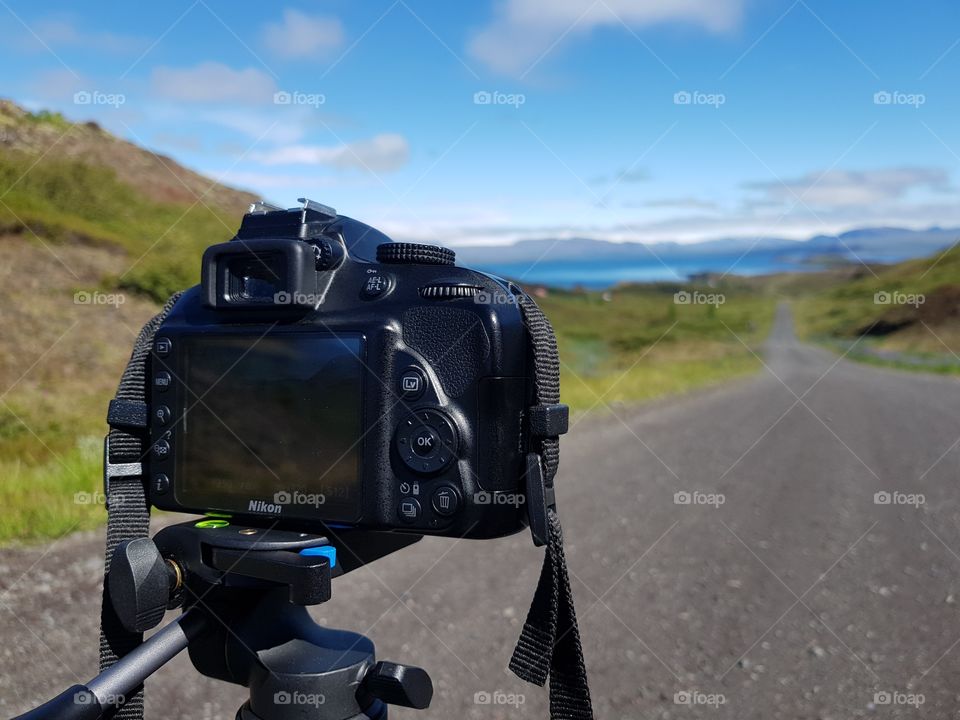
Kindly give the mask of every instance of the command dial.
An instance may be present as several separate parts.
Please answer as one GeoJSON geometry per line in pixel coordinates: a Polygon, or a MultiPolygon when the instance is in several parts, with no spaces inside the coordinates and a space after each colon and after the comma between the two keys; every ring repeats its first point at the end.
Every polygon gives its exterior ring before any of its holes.
{"type": "Polygon", "coordinates": [[[377,261],[383,263],[402,264],[455,265],[455,252],[447,248],[425,244],[393,242],[381,244],[377,247],[377,261]]]}

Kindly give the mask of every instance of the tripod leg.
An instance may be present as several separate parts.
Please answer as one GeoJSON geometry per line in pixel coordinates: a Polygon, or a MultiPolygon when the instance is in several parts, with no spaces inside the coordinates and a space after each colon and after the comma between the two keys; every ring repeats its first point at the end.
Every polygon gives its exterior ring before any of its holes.
{"type": "Polygon", "coordinates": [[[13,720],[96,720],[110,714],[125,702],[125,698],[143,683],[145,679],[187,647],[188,643],[201,634],[207,621],[198,613],[188,611],[156,633],[148,640],[85,685],[73,686],[50,701],[13,720]]]}

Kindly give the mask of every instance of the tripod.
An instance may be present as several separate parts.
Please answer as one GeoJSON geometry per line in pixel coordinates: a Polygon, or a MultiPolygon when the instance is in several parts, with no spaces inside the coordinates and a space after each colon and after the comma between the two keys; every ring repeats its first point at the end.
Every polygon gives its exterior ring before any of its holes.
{"type": "Polygon", "coordinates": [[[48,702],[15,720],[94,720],[108,716],[142,685],[145,679],[186,648],[195,667],[202,675],[248,687],[251,695],[235,715],[240,720],[386,720],[388,704],[424,709],[430,705],[433,689],[429,675],[421,668],[376,660],[373,642],[363,634],[321,627],[311,619],[305,607],[330,600],[332,579],[420,540],[419,536],[352,530],[332,539],[322,536],[210,520],[169,526],[152,539],[142,538],[120,544],[110,565],[108,589],[114,612],[126,631],[142,632],[158,625],[166,608],[184,607],[182,615],[85,685],[75,685],[48,702]]]}

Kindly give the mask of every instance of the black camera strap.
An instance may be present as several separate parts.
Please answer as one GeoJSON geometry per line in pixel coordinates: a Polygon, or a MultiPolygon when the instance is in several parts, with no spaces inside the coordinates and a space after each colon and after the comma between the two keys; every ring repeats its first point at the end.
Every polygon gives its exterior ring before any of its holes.
{"type": "Polygon", "coordinates": [[[531,298],[522,292],[517,294],[518,302],[531,339],[535,374],[535,404],[529,411],[528,423],[531,441],[531,451],[527,459],[526,488],[531,531],[535,545],[546,545],[545,557],[536,591],[524,626],[510,662],[510,669],[523,680],[543,687],[549,675],[550,716],[552,720],[591,720],[593,714],[585,664],[564,551],[561,527],[556,508],[554,481],[559,462],[559,436],[567,430],[568,408],[560,403],[559,375],[560,364],[555,335],[547,318],[531,298]]]}
{"type": "MultiPolygon", "coordinates": [[[[156,331],[182,293],[177,293],[169,299],[160,312],[141,329],[121,379],[115,399],[111,401],[107,419],[110,429],[105,441],[104,458],[104,489],[108,513],[103,594],[102,599],[99,667],[101,672],[112,665],[143,642],[143,635],[126,630],[118,618],[108,595],[108,572],[115,549],[123,541],[149,536],[150,512],[141,462],[149,448],[146,364],[156,331]]],[[[144,712],[142,685],[113,716],[117,720],[141,720],[144,712]]]]}

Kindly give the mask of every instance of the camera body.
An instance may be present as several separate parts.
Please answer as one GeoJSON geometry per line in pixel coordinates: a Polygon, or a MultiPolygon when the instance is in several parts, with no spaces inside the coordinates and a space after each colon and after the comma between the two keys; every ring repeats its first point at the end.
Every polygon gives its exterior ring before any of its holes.
{"type": "Polygon", "coordinates": [[[526,413],[533,403],[533,359],[529,336],[517,299],[520,289],[491,275],[454,265],[453,252],[439,247],[391,242],[384,234],[310,200],[289,211],[259,203],[252,206],[234,240],[207,248],[200,285],[185,291],[158,329],[148,362],[150,450],[144,461],[150,504],[162,509],[198,513],[222,513],[298,529],[350,527],[481,538],[513,534],[528,525],[524,480],[529,442],[526,413]]]}

